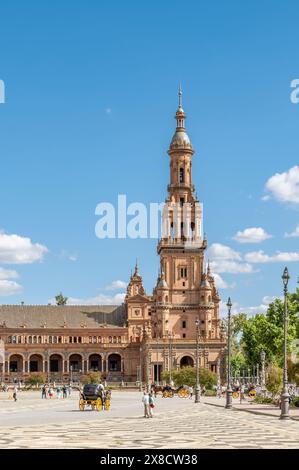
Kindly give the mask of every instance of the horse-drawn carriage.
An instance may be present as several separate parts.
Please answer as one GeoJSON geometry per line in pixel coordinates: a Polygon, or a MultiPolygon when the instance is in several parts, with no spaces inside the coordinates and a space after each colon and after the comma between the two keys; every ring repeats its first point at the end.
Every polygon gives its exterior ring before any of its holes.
{"type": "Polygon", "coordinates": [[[173,398],[176,393],[178,397],[182,398],[186,398],[190,397],[190,392],[189,387],[188,387],[184,385],[181,386],[176,389],[170,386],[170,385],[161,386],[153,385],[152,390],[155,395],[155,396],[160,392],[162,393],[162,397],[165,398],[173,398]]]}
{"type": "Polygon", "coordinates": [[[79,407],[80,411],[84,411],[86,407],[90,406],[92,410],[100,411],[104,409],[109,411],[111,400],[111,393],[109,390],[105,391],[101,385],[93,384],[85,384],[81,393],[80,394],[79,407]]]}

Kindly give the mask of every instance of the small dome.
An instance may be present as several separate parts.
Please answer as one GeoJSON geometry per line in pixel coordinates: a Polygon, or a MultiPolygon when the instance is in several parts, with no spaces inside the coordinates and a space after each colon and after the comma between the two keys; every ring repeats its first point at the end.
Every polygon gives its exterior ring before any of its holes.
{"type": "Polygon", "coordinates": [[[190,147],[191,149],[191,143],[189,138],[186,132],[182,131],[176,131],[171,141],[170,147],[176,147],[180,146],[185,147],[190,147]]]}
{"type": "Polygon", "coordinates": [[[165,280],[163,279],[161,279],[158,285],[159,288],[168,288],[168,286],[165,280]]]}

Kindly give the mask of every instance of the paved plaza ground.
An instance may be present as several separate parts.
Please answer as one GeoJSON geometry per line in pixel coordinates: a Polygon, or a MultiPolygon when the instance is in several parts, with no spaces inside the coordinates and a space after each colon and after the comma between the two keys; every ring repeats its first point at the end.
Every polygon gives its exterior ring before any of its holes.
{"type": "Polygon", "coordinates": [[[170,399],[157,398],[154,419],[144,419],[141,401],[142,393],[135,391],[113,391],[111,411],[90,411],[80,412],[78,408],[79,392],[73,391],[71,396],[65,400],[50,399],[42,400],[39,392],[20,392],[17,403],[8,398],[8,393],[0,393],[0,448],[105,448],[150,448],[154,449],[171,448],[224,448],[228,449],[253,448],[299,448],[299,422],[295,420],[281,421],[275,416],[259,414],[237,410],[225,410],[221,401],[216,399],[206,399],[207,403],[195,404],[192,400],[175,397],[170,399]]]}

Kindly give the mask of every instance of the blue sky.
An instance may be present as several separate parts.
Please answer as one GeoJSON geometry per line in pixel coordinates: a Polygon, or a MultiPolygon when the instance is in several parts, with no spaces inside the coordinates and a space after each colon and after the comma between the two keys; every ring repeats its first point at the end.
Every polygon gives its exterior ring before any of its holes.
{"type": "Polygon", "coordinates": [[[167,149],[174,130],[178,83],[182,81],[188,133],[196,152],[193,162],[193,177],[198,196],[204,205],[204,225],[216,274],[220,277],[221,295],[225,301],[229,294],[236,304],[234,309],[245,308],[250,312],[264,308],[271,297],[281,295],[281,272],[287,264],[291,275],[290,289],[294,289],[298,275],[299,236],[284,237],[286,233],[295,235],[299,224],[298,137],[299,106],[290,102],[291,80],[299,78],[298,31],[299,14],[296,1],[263,0],[247,2],[232,1],[86,1],[13,1],[1,3],[0,26],[0,78],[5,84],[5,104],[0,104],[0,157],[1,161],[0,210],[0,303],[46,303],[58,292],[85,302],[91,299],[101,302],[119,301],[123,283],[110,285],[116,280],[126,282],[137,256],[147,291],[151,293],[157,274],[156,240],[99,240],[95,235],[95,206],[102,201],[116,203],[118,194],[127,194],[128,203],[138,201],[146,203],[164,201],[169,175],[167,149]],[[253,244],[254,230],[233,239],[237,232],[254,228],[263,229],[270,238],[253,244]]]}

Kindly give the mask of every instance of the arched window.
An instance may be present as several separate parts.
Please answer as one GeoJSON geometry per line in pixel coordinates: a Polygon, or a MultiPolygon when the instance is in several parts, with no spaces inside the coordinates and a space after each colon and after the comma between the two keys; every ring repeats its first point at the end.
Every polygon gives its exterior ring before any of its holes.
{"type": "Polygon", "coordinates": [[[31,344],[32,344],[32,336],[29,336],[28,339],[28,343],[31,344]]]}
{"type": "Polygon", "coordinates": [[[49,343],[52,344],[52,336],[49,336],[49,343]]]}
{"type": "Polygon", "coordinates": [[[109,336],[109,343],[112,343],[112,338],[113,337],[109,336]]]}
{"type": "Polygon", "coordinates": [[[19,344],[22,343],[22,337],[20,336],[18,336],[18,342],[19,344]]]}
{"type": "Polygon", "coordinates": [[[181,167],[179,171],[180,171],[180,183],[184,183],[184,169],[181,167]]]}
{"type": "Polygon", "coordinates": [[[38,338],[38,343],[41,344],[42,342],[42,338],[40,335],[38,338]]]}
{"type": "Polygon", "coordinates": [[[92,338],[93,337],[89,336],[89,343],[92,343],[92,338]]]}
{"type": "Polygon", "coordinates": [[[75,344],[76,342],[77,344],[77,337],[74,337],[73,339],[75,344]]]}
{"type": "Polygon", "coordinates": [[[15,344],[17,343],[17,337],[16,336],[12,336],[12,343],[15,344]]]}
{"type": "Polygon", "coordinates": [[[115,335],[113,338],[113,343],[117,343],[117,339],[115,335]]]}
{"type": "Polygon", "coordinates": [[[81,343],[82,343],[82,337],[78,337],[78,342],[81,343]]]}
{"type": "Polygon", "coordinates": [[[37,337],[35,336],[33,336],[33,343],[36,344],[37,342],[37,337]]]}
{"type": "Polygon", "coordinates": [[[12,343],[12,338],[10,335],[8,338],[8,343],[12,343]]]}
{"type": "Polygon", "coordinates": [[[99,336],[98,339],[98,343],[101,343],[101,336],[99,336]]]}
{"type": "Polygon", "coordinates": [[[60,335],[58,338],[58,343],[62,343],[62,338],[60,335]]]}
{"type": "Polygon", "coordinates": [[[118,337],[118,342],[121,343],[121,336],[118,337]]]}
{"type": "Polygon", "coordinates": [[[93,344],[97,343],[97,337],[95,336],[93,336],[93,344]]]}
{"type": "Polygon", "coordinates": [[[53,340],[53,344],[54,342],[56,345],[57,341],[57,336],[54,336],[53,340]]]}

